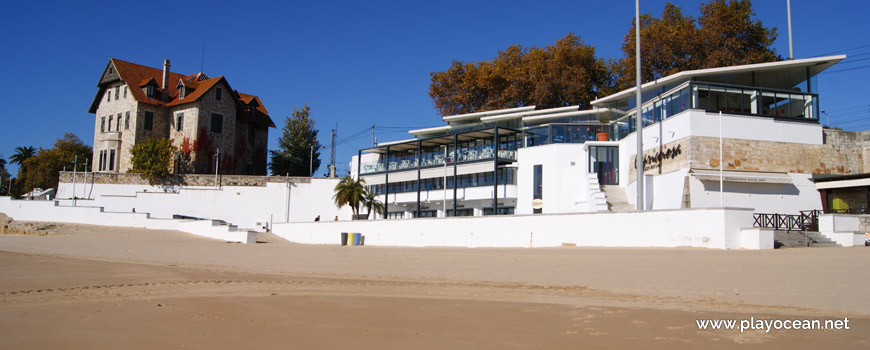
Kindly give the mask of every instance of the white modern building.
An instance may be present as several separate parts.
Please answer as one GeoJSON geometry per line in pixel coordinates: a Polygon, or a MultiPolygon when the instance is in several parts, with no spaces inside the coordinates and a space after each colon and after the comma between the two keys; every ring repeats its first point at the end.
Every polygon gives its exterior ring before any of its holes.
{"type": "Polygon", "coordinates": [[[442,117],[445,126],[409,131],[415,137],[361,150],[351,163],[352,176],[361,178],[383,200],[387,219],[429,217],[573,213],[633,210],[637,207],[637,171],[634,167],[638,140],[634,122],[640,109],[643,120],[644,209],[718,208],[725,207],[751,208],[754,212],[796,214],[801,211],[823,209],[819,194],[811,179],[813,174],[851,174],[865,172],[865,150],[819,124],[819,98],[815,76],[846,57],[842,55],[681,72],[643,85],[643,105],[637,109],[634,88],[592,101],[592,109],[582,110],[576,106],[542,109],[531,106],[442,117]]]}

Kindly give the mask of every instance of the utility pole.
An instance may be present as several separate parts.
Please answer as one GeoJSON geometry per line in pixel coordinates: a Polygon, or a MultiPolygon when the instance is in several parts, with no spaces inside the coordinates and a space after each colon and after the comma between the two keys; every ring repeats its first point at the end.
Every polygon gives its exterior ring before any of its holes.
{"type": "Polygon", "coordinates": [[[375,132],[375,125],[373,124],[371,128],[372,142],[372,147],[373,149],[376,145],[375,132]]]}
{"type": "Polygon", "coordinates": [[[220,149],[218,148],[215,155],[215,180],[214,180],[216,189],[217,188],[219,188],[218,179],[219,168],[220,154],[220,149]]]}
{"type": "Polygon", "coordinates": [[[790,60],[794,60],[793,46],[792,34],[792,30],[791,11],[790,0],[787,0],[788,23],[789,47],[789,58],[790,60]]]}
{"type": "Polygon", "coordinates": [[[337,127],[337,121],[336,126],[332,131],[331,137],[330,154],[329,178],[335,178],[335,151],[336,147],[337,127]]]}
{"type": "Polygon", "coordinates": [[[75,208],[76,204],[76,197],[75,195],[76,183],[77,154],[74,158],[73,177],[73,189],[72,193],[73,205],[75,208]]]}
{"type": "MultiPolygon", "coordinates": [[[[83,192],[87,192],[87,179],[88,167],[88,163],[89,159],[87,158],[86,157],[84,169],[83,188],[83,192]]],[[[89,194],[87,198],[89,199],[89,194]]]]}
{"type": "Polygon", "coordinates": [[[644,170],[643,157],[643,142],[642,131],[643,127],[642,106],[642,92],[641,69],[640,21],[639,0],[636,0],[636,17],[635,21],[636,31],[636,82],[637,86],[636,97],[636,107],[635,111],[636,117],[636,140],[637,144],[636,163],[635,165],[637,170],[636,186],[637,192],[636,207],[637,211],[644,211],[644,182],[643,174],[644,170]]]}

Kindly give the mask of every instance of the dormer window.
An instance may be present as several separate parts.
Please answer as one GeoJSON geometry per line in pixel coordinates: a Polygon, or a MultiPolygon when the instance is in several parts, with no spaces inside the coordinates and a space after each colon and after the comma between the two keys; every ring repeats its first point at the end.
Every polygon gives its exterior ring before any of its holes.
{"type": "Polygon", "coordinates": [[[142,88],[148,98],[153,98],[155,97],[156,89],[154,84],[149,84],[142,88]]]}
{"type": "Polygon", "coordinates": [[[179,88],[179,99],[184,99],[186,95],[186,90],[187,90],[185,86],[183,85],[182,84],[179,88]]]}

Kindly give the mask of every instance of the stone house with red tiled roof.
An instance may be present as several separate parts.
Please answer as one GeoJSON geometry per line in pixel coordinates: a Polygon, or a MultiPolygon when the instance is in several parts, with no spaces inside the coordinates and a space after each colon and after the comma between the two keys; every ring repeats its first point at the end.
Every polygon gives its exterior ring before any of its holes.
{"type": "Polygon", "coordinates": [[[89,109],[89,113],[95,113],[93,172],[128,172],[131,168],[131,150],[133,145],[150,137],[169,138],[178,149],[173,161],[175,172],[214,173],[216,154],[220,159],[218,165],[222,174],[266,175],[268,129],[276,127],[259,97],[234,91],[223,76],[211,78],[203,73],[184,75],[169,71],[169,60],[165,60],[162,70],[111,58],[97,85],[99,89],[89,109]]]}

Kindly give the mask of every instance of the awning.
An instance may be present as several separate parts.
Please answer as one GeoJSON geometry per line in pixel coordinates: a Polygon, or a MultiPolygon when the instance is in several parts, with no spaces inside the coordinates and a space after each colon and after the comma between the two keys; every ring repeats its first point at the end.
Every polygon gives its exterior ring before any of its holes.
{"type": "MultiPolygon", "coordinates": [[[[789,184],[793,182],[790,176],[786,173],[760,172],[722,171],[722,177],[723,181],[732,182],[755,183],[789,184]]],[[[697,170],[693,169],[689,173],[699,180],[706,181],[720,181],[720,172],[716,170],[697,170]]]]}

